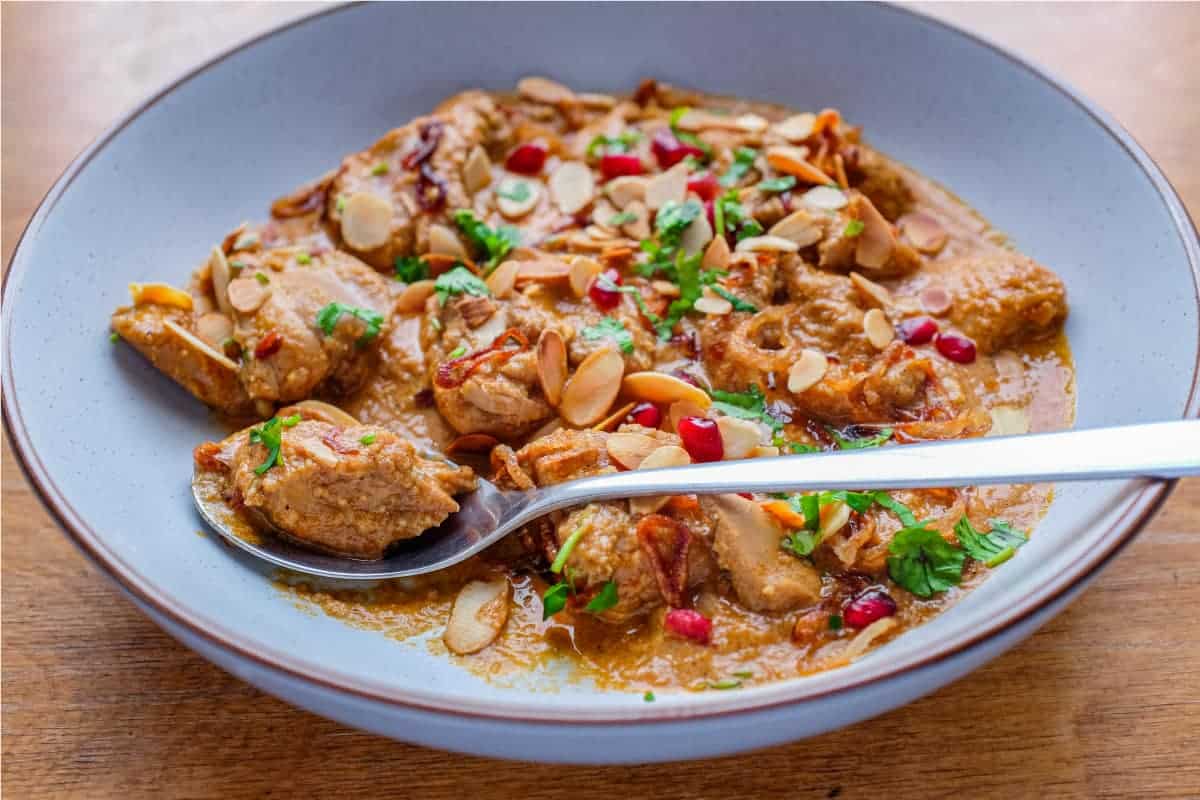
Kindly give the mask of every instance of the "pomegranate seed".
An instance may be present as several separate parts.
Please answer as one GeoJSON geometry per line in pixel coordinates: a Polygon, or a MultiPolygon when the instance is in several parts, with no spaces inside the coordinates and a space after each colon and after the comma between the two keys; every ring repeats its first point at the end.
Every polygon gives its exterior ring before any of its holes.
{"type": "Polygon", "coordinates": [[[675,368],[670,374],[689,384],[698,388],[703,388],[697,378],[692,374],[682,368],[675,368]]]}
{"type": "Polygon", "coordinates": [[[742,497],[748,500],[753,500],[753,494],[746,492],[738,492],[738,496],[742,497]]]}
{"type": "MultiPolygon", "coordinates": [[[[588,290],[588,295],[596,306],[603,310],[610,310],[618,305],[620,301],[620,292],[605,287],[600,280],[594,280],[588,290]]],[[[620,286],[622,282],[620,274],[616,269],[609,268],[600,275],[609,283],[620,286]]]]}
{"type": "Polygon", "coordinates": [[[704,174],[693,177],[687,182],[687,190],[696,194],[702,200],[708,202],[713,201],[720,192],[721,188],[716,178],[710,173],[704,173],[704,174]]]}
{"type": "Polygon", "coordinates": [[[634,154],[621,154],[606,154],[601,158],[600,167],[604,180],[610,180],[616,177],[641,175],[644,170],[640,158],[634,154]]]}
{"type": "Polygon", "coordinates": [[[538,175],[543,168],[548,152],[547,147],[539,142],[531,142],[520,145],[510,153],[506,160],[505,165],[509,171],[527,175],[538,175]]]}
{"type": "Polygon", "coordinates": [[[659,408],[654,404],[647,402],[642,402],[635,406],[631,411],[629,415],[630,421],[648,428],[658,428],[661,422],[662,414],[659,408]]]}
{"type": "Polygon", "coordinates": [[[902,321],[898,326],[899,335],[908,345],[922,345],[930,342],[939,330],[937,322],[930,317],[919,317],[902,321]]]}
{"type": "Polygon", "coordinates": [[[715,221],[715,217],[714,200],[709,200],[704,202],[705,214],[711,228],[714,230],[716,226],[715,221]]]}
{"type": "Polygon", "coordinates": [[[652,139],[651,148],[661,168],[665,170],[678,163],[690,155],[702,160],[705,155],[703,150],[693,145],[687,144],[681,141],[669,130],[664,129],[658,132],[652,139]]]}
{"type": "Polygon", "coordinates": [[[870,587],[855,595],[843,608],[843,618],[846,625],[855,628],[864,628],[882,618],[895,615],[897,611],[897,605],[888,593],[879,587],[870,587]]]}
{"type": "Polygon", "coordinates": [[[935,345],[939,353],[948,359],[957,363],[966,364],[974,362],[976,358],[976,345],[972,340],[966,337],[954,334],[940,334],[936,337],[935,345]]]}
{"type": "Polygon", "coordinates": [[[677,425],[677,431],[684,447],[694,463],[720,461],[724,454],[723,445],[719,429],[715,421],[702,417],[689,416],[680,419],[677,425]]]}
{"type": "Polygon", "coordinates": [[[706,644],[710,642],[712,631],[712,621],[692,609],[680,609],[676,608],[668,611],[665,617],[664,626],[670,632],[680,637],[702,644],[706,644]]]}

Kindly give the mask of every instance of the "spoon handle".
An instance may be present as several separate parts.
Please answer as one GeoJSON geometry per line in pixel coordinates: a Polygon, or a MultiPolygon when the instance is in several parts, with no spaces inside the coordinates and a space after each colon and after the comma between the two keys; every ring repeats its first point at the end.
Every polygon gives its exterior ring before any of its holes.
{"type": "Polygon", "coordinates": [[[997,484],[1144,478],[1169,479],[1200,474],[1200,419],[1137,425],[845,451],[820,455],[803,455],[718,462],[663,469],[617,473],[565,483],[546,491],[545,505],[558,508],[592,500],[666,494],[714,494],[744,491],[765,492],[923,488],[997,484]]]}

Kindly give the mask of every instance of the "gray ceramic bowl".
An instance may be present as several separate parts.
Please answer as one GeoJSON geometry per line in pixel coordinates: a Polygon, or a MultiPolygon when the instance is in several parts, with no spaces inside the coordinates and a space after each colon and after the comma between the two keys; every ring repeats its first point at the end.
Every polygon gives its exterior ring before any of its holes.
{"type": "Polygon", "coordinates": [[[404,644],[300,611],[273,589],[258,566],[194,531],[202,526],[187,500],[191,447],[218,432],[206,411],[127,348],[108,342],[107,319],[133,279],[180,280],[233,222],[261,216],[274,195],[324,171],[342,156],[464,87],[508,88],[525,73],[548,73],[579,89],[626,90],[648,75],[717,92],[765,98],[809,108],[835,104],[882,149],[952,187],[1035,257],[1065,277],[1073,308],[1068,327],[1078,365],[1078,424],[1084,427],[1196,415],[1198,238],[1174,192],[1144,152],[1104,114],[1046,74],[972,37],[903,10],[877,5],[444,5],[353,6],[311,17],[235,49],[182,78],[122,120],[71,165],[38,210],[16,251],[3,296],[5,421],[30,479],[70,536],[161,625],[217,663],[272,693],[350,724],[434,746],[502,756],[563,761],[648,761],[732,752],[812,734],[882,712],[954,679],[1023,638],[1062,607],[1135,533],[1166,495],[1168,485],[1122,483],[1064,488],[1029,546],[951,611],[841,670],[738,692],[662,695],[657,702],[569,683],[547,670],[504,684],[487,684],[415,643],[404,644]]]}

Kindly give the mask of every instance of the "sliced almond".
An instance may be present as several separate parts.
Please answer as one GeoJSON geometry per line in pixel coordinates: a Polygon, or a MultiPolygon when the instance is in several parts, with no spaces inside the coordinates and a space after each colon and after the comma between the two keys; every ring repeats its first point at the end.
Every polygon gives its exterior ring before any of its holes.
{"type": "Polygon", "coordinates": [[[402,313],[412,313],[422,311],[428,299],[434,292],[436,282],[431,279],[427,279],[414,282],[406,287],[398,297],[396,305],[397,310],[402,313]]]}
{"type": "Polygon", "coordinates": [[[613,218],[617,215],[617,211],[609,201],[605,197],[600,197],[595,202],[592,209],[591,218],[594,225],[609,231],[614,231],[614,226],[610,224],[613,218]]]}
{"type": "Polygon", "coordinates": [[[393,219],[393,210],[391,205],[384,199],[370,192],[355,192],[346,197],[341,212],[341,236],[351,248],[361,251],[369,251],[386,244],[390,238],[393,219]]]}
{"type": "Polygon", "coordinates": [[[614,433],[607,437],[605,444],[608,454],[622,467],[628,470],[637,469],[646,457],[661,446],[661,442],[654,437],[638,433],[614,433]]]}
{"type": "Polygon", "coordinates": [[[753,458],[780,456],[781,452],[779,447],[771,445],[758,445],[750,452],[748,457],[753,458]]]}
{"type": "Polygon", "coordinates": [[[689,400],[681,400],[673,403],[668,407],[667,422],[667,430],[676,433],[678,422],[685,417],[704,417],[706,412],[707,407],[701,407],[700,405],[689,400]]]}
{"type": "MultiPolygon", "coordinates": [[[[610,431],[616,429],[620,424],[626,420],[636,403],[631,402],[619,407],[610,415],[592,427],[593,430],[602,431],[610,431]]],[[[538,437],[534,436],[531,441],[538,437]]]]}
{"type": "MultiPolygon", "coordinates": [[[[649,453],[641,462],[638,468],[643,470],[685,466],[691,463],[690,457],[682,447],[671,445],[664,445],[649,453]]],[[[636,514],[647,514],[654,513],[660,509],[670,500],[670,496],[651,496],[630,499],[630,510],[636,514]]]]}
{"type": "Polygon", "coordinates": [[[990,410],[992,426],[987,435],[994,436],[1021,435],[1029,432],[1029,420],[1024,410],[1018,407],[1008,406],[996,406],[990,410]]]}
{"type": "Polygon", "coordinates": [[[688,176],[688,168],[686,164],[679,163],[662,173],[653,176],[646,184],[644,201],[647,208],[655,211],[669,202],[682,203],[686,197],[688,176]]]}
{"type": "Polygon", "coordinates": [[[541,185],[535,181],[510,177],[506,177],[497,187],[495,196],[497,209],[508,219],[519,219],[533,210],[541,199],[541,185]]]}
{"type": "Polygon", "coordinates": [[[681,289],[677,284],[664,280],[653,280],[650,284],[655,293],[661,296],[671,298],[675,298],[681,296],[681,289]]]}
{"type": "Polygon", "coordinates": [[[196,319],[195,327],[198,336],[216,348],[221,349],[223,342],[233,334],[233,322],[225,313],[214,311],[202,315],[196,319]]]}
{"type": "Polygon", "coordinates": [[[725,459],[729,460],[747,457],[757,447],[762,443],[762,432],[759,426],[751,421],[729,416],[723,416],[717,419],[717,423],[721,436],[725,459]]]}
{"type": "Polygon", "coordinates": [[[583,107],[594,110],[605,110],[613,108],[616,104],[616,98],[611,95],[598,93],[580,93],[576,95],[576,99],[583,107]]]}
{"type": "Polygon", "coordinates": [[[767,149],[766,157],[769,165],[778,171],[795,176],[799,180],[820,185],[828,185],[836,183],[833,179],[807,161],[808,153],[807,148],[781,145],[767,149]]]}
{"type": "Polygon", "coordinates": [[[195,335],[172,320],[168,319],[163,322],[164,328],[170,331],[186,345],[214,362],[228,371],[235,373],[239,371],[239,366],[223,354],[195,335]]]}
{"type": "Polygon", "coordinates": [[[228,295],[231,306],[237,311],[243,314],[253,314],[266,300],[270,294],[270,287],[260,283],[255,277],[236,278],[228,285],[228,295]]]}
{"type": "Polygon", "coordinates": [[[560,210],[567,214],[573,215],[585,208],[592,200],[595,194],[595,182],[592,172],[585,164],[575,161],[569,161],[560,165],[549,178],[549,188],[551,196],[560,210]]]}
{"type": "Polygon", "coordinates": [[[641,200],[633,200],[625,207],[624,212],[633,215],[633,220],[621,226],[622,232],[628,236],[639,241],[650,238],[652,232],[650,225],[650,211],[641,200]]]}
{"type": "Polygon", "coordinates": [[[819,241],[823,235],[822,221],[805,209],[799,209],[786,216],[768,230],[768,235],[787,239],[794,242],[800,247],[806,247],[819,241]]]}
{"type": "Polygon", "coordinates": [[[293,414],[299,414],[303,419],[321,421],[341,427],[352,427],[360,424],[357,419],[343,410],[331,404],[314,400],[304,400],[279,410],[278,415],[283,416],[289,416],[293,414]]]}
{"type": "Polygon", "coordinates": [[[695,301],[694,306],[695,310],[708,315],[717,316],[724,316],[730,314],[733,309],[732,304],[726,299],[707,291],[695,301]]]}
{"type": "Polygon", "coordinates": [[[851,282],[863,300],[870,306],[876,308],[885,308],[892,305],[893,299],[889,290],[856,272],[851,272],[849,276],[851,282]]]}
{"type": "Polygon", "coordinates": [[[810,207],[826,210],[836,210],[845,207],[850,200],[843,191],[835,187],[822,185],[814,187],[803,194],[800,198],[801,203],[810,207]]]}
{"type": "Polygon", "coordinates": [[[833,501],[821,506],[819,511],[820,523],[818,533],[822,539],[837,533],[848,523],[850,516],[850,508],[846,503],[839,501],[833,501]]]}
{"type": "Polygon", "coordinates": [[[515,283],[519,286],[530,283],[565,283],[570,279],[571,267],[566,262],[554,258],[544,257],[538,260],[517,262],[518,268],[515,278],[515,283]]]}
{"type": "Polygon", "coordinates": [[[705,252],[702,262],[702,267],[706,269],[719,270],[725,270],[729,266],[731,254],[728,244],[724,236],[712,238],[705,252]]]}
{"type": "Polygon", "coordinates": [[[804,349],[788,371],[788,390],[794,394],[799,394],[809,389],[822,379],[828,367],[828,359],[823,353],[810,349],[804,349]]]}
{"type": "Polygon", "coordinates": [[[510,584],[504,577],[487,581],[472,581],[463,586],[455,600],[443,636],[443,641],[448,649],[455,654],[464,655],[480,651],[498,638],[508,618],[509,608],[510,584]]]}
{"type": "Polygon", "coordinates": [[[622,387],[621,381],[625,366],[623,356],[615,349],[605,347],[592,353],[584,359],[563,389],[559,413],[568,423],[577,427],[584,427],[594,424],[606,414],[622,387]]]}
{"type": "Polygon", "coordinates": [[[560,334],[554,329],[546,328],[540,334],[537,346],[537,362],[539,382],[547,401],[551,407],[557,407],[562,397],[563,388],[567,377],[567,356],[565,344],[560,334]]]}
{"type": "Polygon", "coordinates": [[[766,119],[756,114],[749,113],[736,116],[725,114],[719,114],[701,110],[687,110],[675,123],[677,127],[685,131],[696,132],[707,130],[721,130],[753,134],[764,132],[769,124],[766,119]]]}
{"type": "Polygon", "coordinates": [[[796,252],[801,248],[796,242],[782,237],[770,235],[748,237],[738,242],[735,248],[737,252],[796,252]]]}
{"type": "Polygon", "coordinates": [[[603,271],[603,266],[593,259],[583,256],[578,256],[573,259],[570,265],[569,282],[572,292],[577,299],[585,297],[593,279],[603,271]]]}
{"type": "Polygon", "coordinates": [[[868,269],[879,269],[886,265],[891,258],[895,245],[895,237],[891,225],[875,207],[867,197],[864,195],[859,197],[859,217],[864,226],[857,238],[855,257],[857,264],[868,269]]]}
{"type": "Polygon", "coordinates": [[[485,281],[493,296],[499,299],[506,299],[512,294],[519,269],[522,262],[510,260],[501,263],[485,281]]]}
{"type": "Polygon", "coordinates": [[[469,257],[464,245],[455,232],[446,226],[437,223],[429,225],[429,250],[431,254],[448,256],[458,259],[465,259],[469,257]]]}
{"type": "Polygon", "coordinates": [[[943,285],[933,285],[927,287],[920,292],[918,298],[923,309],[934,316],[941,316],[948,312],[952,305],[952,299],[950,293],[943,285]]]}
{"type": "Polygon", "coordinates": [[[884,312],[876,307],[867,311],[863,318],[863,327],[866,337],[871,345],[878,350],[884,350],[895,338],[895,330],[884,312]]]}
{"type": "Polygon", "coordinates": [[[462,169],[464,186],[470,194],[474,194],[490,184],[492,178],[491,173],[492,166],[491,161],[485,150],[479,145],[475,145],[467,156],[462,169]]]}
{"type": "Polygon", "coordinates": [[[705,213],[701,213],[689,224],[680,237],[680,245],[685,254],[693,254],[702,252],[705,248],[714,238],[714,233],[705,213]]]}
{"type": "Polygon", "coordinates": [[[604,192],[616,208],[623,210],[631,203],[635,201],[643,201],[646,195],[648,179],[640,176],[620,176],[606,183],[604,188],[604,192]]]}
{"type": "Polygon", "coordinates": [[[816,118],[815,114],[805,112],[788,117],[770,127],[773,132],[792,143],[797,144],[803,141],[813,134],[816,118]]]}
{"type": "Polygon", "coordinates": [[[576,99],[574,92],[565,86],[550,79],[538,76],[529,76],[519,80],[517,84],[517,91],[523,97],[532,101],[552,105],[572,102],[576,99]]]}
{"type": "Polygon", "coordinates": [[[194,299],[186,292],[166,284],[158,283],[130,283],[129,288],[134,305],[162,305],[174,307],[189,311],[193,309],[194,299]]]}
{"type": "Polygon", "coordinates": [[[678,401],[685,400],[702,409],[706,409],[712,404],[709,395],[701,389],[675,376],[655,371],[642,371],[625,376],[622,387],[623,393],[632,399],[667,405],[678,401]]]}
{"type": "Polygon", "coordinates": [[[232,279],[231,271],[224,253],[220,247],[213,246],[209,260],[211,280],[214,296],[219,309],[227,314],[233,313],[227,295],[228,284],[232,279]]]}
{"type": "Polygon", "coordinates": [[[921,212],[914,212],[903,217],[900,221],[900,228],[902,233],[918,251],[928,254],[936,254],[946,245],[948,234],[938,221],[928,214],[921,212]]]}
{"type": "Polygon", "coordinates": [[[887,633],[898,625],[895,617],[882,617],[861,630],[842,652],[841,659],[845,661],[850,661],[859,657],[873,644],[874,640],[887,633]]]}
{"type": "Polygon", "coordinates": [[[610,228],[596,225],[589,225],[584,230],[585,233],[594,240],[607,244],[620,236],[610,228]]]}

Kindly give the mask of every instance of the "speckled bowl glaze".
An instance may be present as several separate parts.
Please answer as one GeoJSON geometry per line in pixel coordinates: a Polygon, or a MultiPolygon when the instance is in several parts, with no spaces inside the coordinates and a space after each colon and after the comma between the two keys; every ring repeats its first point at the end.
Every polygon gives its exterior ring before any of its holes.
{"type": "Polygon", "coordinates": [[[547,671],[492,685],[428,650],[303,612],[276,591],[259,566],[195,531],[202,526],[188,499],[191,448],[219,431],[206,410],[130,350],[108,343],[108,313],[125,299],[132,279],[179,281],[233,223],[263,215],[270,199],[465,87],[506,88],[527,73],[549,74],[581,90],[627,90],[644,77],[813,108],[835,104],[879,147],[956,190],[1031,254],[1064,276],[1073,306],[1068,328],[1078,365],[1078,425],[1093,426],[1196,415],[1199,243],[1184,209],[1160,172],[1132,139],[1078,94],[1012,55],[937,22],[885,5],[801,4],[676,6],[664,4],[449,5],[384,4],[346,7],[312,16],[235,48],[148,99],[73,162],[37,211],[16,251],[3,295],[5,423],[30,479],[69,535],[143,610],[183,642],[254,685],[318,713],[399,739],[494,756],[552,761],[635,762],[702,757],[754,748],[814,734],[883,712],[954,680],[1019,641],[1056,613],[1127,543],[1165,497],[1170,485],[1129,482],[1064,488],[1028,547],[950,611],[841,670],[734,692],[661,694],[652,705],[633,693],[600,691],[547,671]],[[796,31],[822,31],[797,45],[796,31]]]}

